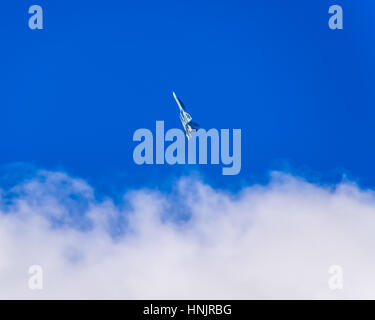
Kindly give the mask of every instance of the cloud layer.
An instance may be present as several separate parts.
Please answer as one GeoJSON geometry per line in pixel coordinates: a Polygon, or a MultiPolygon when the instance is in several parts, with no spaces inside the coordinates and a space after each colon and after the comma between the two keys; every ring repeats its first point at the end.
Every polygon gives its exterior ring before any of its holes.
{"type": "Polygon", "coordinates": [[[65,299],[99,298],[115,299],[308,299],[375,298],[375,259],[373,254],[375,246],[375,193],[370,190],[362,190],[350,183],[342,183],[335,186],[323,186],[309,183],[300,178],[281,173],[273,173],[270,182],[264,186],[249,186],[234,194],[214,189],[195,178],[181,178],[172,192],[164,193],[153,190],[138,190],[125,193],[122,203],[116,205],[112,199],[97,200],[93,189],[84,181],[59,172],[40,171],[35,176],[12,187],[0,189],[0,298],[65,299]],[[30,290],[28,268],[32,265],[40,265],[43,269],[43,290],[30,290]],[[329,269],[331,265],[340,265],[343,270],[343,290],[330,290],[328,284],[330,278],[329,269]]]}

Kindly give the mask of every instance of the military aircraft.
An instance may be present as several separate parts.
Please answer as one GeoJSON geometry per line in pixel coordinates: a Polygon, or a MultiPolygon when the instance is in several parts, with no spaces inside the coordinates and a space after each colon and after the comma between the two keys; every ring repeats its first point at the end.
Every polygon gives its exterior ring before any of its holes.
{"type": "Polygon", "coordinates": [[[173,92],[174,99],[175,99],[179,107],[180,111],[180,119],[184,128],[187,138],[190,139],[193,131],[194,133],[199,127],[200,126],[196,123],[192,121],[192,118],[189,113],[186,112],[186,108],[181,100],[177,97],[175,93],[173,92]]]}

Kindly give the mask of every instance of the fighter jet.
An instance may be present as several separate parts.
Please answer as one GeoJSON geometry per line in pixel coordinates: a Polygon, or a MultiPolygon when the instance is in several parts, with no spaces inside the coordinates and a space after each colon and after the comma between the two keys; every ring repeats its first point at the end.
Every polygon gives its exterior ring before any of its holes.
{"type": "Polygon", "coordinates": [[[186,112],[186,108],[181,100],[177,97],[175,93],[173,92],[174,99],[175,99],[179,107],[180,111],[180,119],[184,128],[188,141],[191,137],[193,131],[194,133],[199,128],[198,124],[192,121],[192,118],[189,113],[186,112]]]}

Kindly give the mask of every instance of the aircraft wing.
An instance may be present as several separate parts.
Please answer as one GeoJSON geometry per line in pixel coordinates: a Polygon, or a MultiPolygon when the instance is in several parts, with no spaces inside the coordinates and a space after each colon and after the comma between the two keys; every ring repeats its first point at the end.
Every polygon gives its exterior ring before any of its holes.
{"type": "Polygon", "coordinates": [[[188,123],[193,129],[197,129],[201,126],[199,124],[193,121],[191,121],[188,123]]]}

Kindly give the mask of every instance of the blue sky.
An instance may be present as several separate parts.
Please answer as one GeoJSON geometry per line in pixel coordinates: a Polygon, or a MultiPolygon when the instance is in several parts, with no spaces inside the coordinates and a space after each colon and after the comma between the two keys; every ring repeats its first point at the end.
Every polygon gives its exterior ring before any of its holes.
{"type": "Polygon", "coordinates": [[[193,1],[16,1],[7,0],[2,2],[0,94],[0,298],[212,299],[363,299],[374,298],[374,271],[375,184],[373,140],[374,132],[375,35],[374,2],[349,0],[193,1]],[[133,161],[133,132],[142,127],[155,132],[156,120],[165,120],[165,128],[182,128],[172,90],[181,97],[194,119],[204,128],[242,129],[242,170],[238,176],[222,176],[222,165],[136,165],[133,161]],[[30,30],[28,8],[34,4],[42,5],[44,12],[44,30],[30,30]],[[344,30],[330,30],[328,8],[334,4],[340,4],[344,11],[344,30]],[[43,290],[29,290],[30,266],[39,265],[46,274],[43,290]],[[332,265],[345,271],[344,290],[333,290],[330,286],[332,265]]]}
{"type": "Polygon", "coordinates": [[[62,170],[85,179],[105,193],[113,193],[119,189],[149,186],[164,187],[179,176],[196,172],[216,187],[234,189],[243,184],[266,181],[270,170],[279,169],[290,171],[329,183],[341,180],[343,174],[367,187],[375,187],[373,139],[375,55],[374,38],[375,33],[374,6],[372,1],[275,1],[145,1],[134,3],[122,1],[32,1],[7,1],[2,4],[2,20],[0,31],[2,40],[0,85],[1,89],[0,164],[4,166],[20,163],[51,170],[62,170]],[[165,120],[166,129],[180,126],[177,107],[171,95],[175,90],[188,107],[194,119],[205,128],[242,128],[242,170],[238,176],[221,176],[221,166],[138,166],[133,163],[132,153],[136,144],[131,138],[137,128],[148,128],[154,131],[156,120],[165,120]],[[344,9],[344,30],[331,31],[328,27],[328,6],[339,3],[344,9]],[[29,30],[28,25],[28,7],[37,3],[44,8],[44,30],[29,30]]]}

